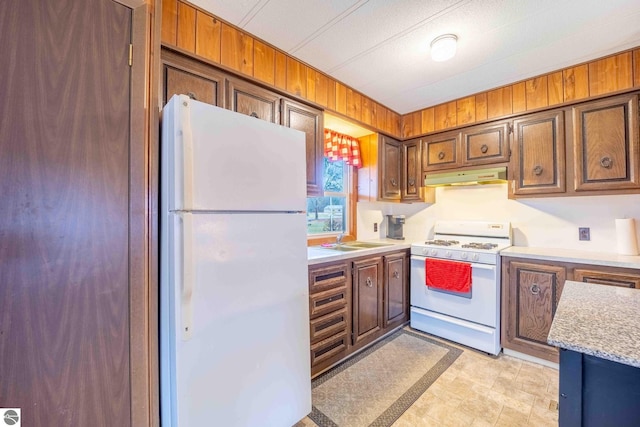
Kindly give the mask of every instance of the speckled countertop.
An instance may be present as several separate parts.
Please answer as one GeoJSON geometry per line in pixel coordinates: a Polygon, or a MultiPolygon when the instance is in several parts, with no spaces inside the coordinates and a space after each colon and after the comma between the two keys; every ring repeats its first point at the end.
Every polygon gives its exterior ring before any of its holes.
{"type": "Polygon", "coordinates": [[[388,245],[374,248],[366,248],[345,252],[329,249],[331,248],[321,248],[316,246],[312,247],[308,247],[308,265],[314,265],[329,262],[344,260],[364,256],[380,254],[392,251],[396,251],[410,248],[411,243],[406,241],[401,241],[389,239],[381,239],[377,240],[368,240],[366,242],[387,244],[388,245]]]}
{"type": "Polygon", "coordinates": [[[620,287],[570,281],[566,281],[562,293],[548,337],[548,344],[636,367],[640,367],[640,330],[638,323],[640,308],[640,290],[620,287]]]}
{"type": "Polygon", "coordinates": [[[513,246],[499,252],[501,256],[519,258],[523,258],[554,261],[568,262],[595,265],[617,267],[640,269],[640,256],[631,256],[619,255],[614,253],[594,252],[565,249],[513,246]]]}

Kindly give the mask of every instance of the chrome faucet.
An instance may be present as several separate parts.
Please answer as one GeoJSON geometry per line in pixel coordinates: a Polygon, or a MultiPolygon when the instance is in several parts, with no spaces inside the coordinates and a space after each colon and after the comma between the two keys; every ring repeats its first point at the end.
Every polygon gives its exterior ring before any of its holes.
{"type": "Polygon", "coordinates": [[[336,238],[336,243],[337,245],[341,245],[342,244],[342,240],[344,237],[344,233],[339,234],[336,238]]]}

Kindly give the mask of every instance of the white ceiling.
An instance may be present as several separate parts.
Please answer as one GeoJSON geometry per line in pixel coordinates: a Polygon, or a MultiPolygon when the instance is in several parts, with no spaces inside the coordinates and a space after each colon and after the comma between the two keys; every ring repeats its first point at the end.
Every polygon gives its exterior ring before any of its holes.
{"type": "Polygon", "coordinates": [[[194,4],[262,39],[402,114],[521,80],[640,45],[640,0],[206,0],[189,0],[194,4]],[[429,56],[429,44],[436,36],[453,32],[458,38],[458,53],[452,60],[442,63],[433,62],[429,56]]]}

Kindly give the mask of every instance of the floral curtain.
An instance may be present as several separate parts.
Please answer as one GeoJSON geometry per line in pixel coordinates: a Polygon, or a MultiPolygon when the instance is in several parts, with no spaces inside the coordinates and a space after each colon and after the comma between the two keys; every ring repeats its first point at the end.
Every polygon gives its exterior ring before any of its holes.
{"type": "Polygon", "coordinates": [[[331,161],[337,161],[344,160],[346,164],[355,166],[356,168],[360,168],[362,164],[359,142],[357,139],[350,136],[339,133],[329,129],[324,129],[325,141],[324,156],[331,161]]]}

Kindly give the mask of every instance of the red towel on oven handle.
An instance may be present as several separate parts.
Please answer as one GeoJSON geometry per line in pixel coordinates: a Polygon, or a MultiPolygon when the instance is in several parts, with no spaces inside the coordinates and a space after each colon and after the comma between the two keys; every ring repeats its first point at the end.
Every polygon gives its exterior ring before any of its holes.
{"type": "Polygon", "coordinates": [[[425,262],[426,285],[430,287],[454,292],[467,293],[471,291],[472,280],[471,269],[471,264],[453,261],[427,258],[425,262]]]}

